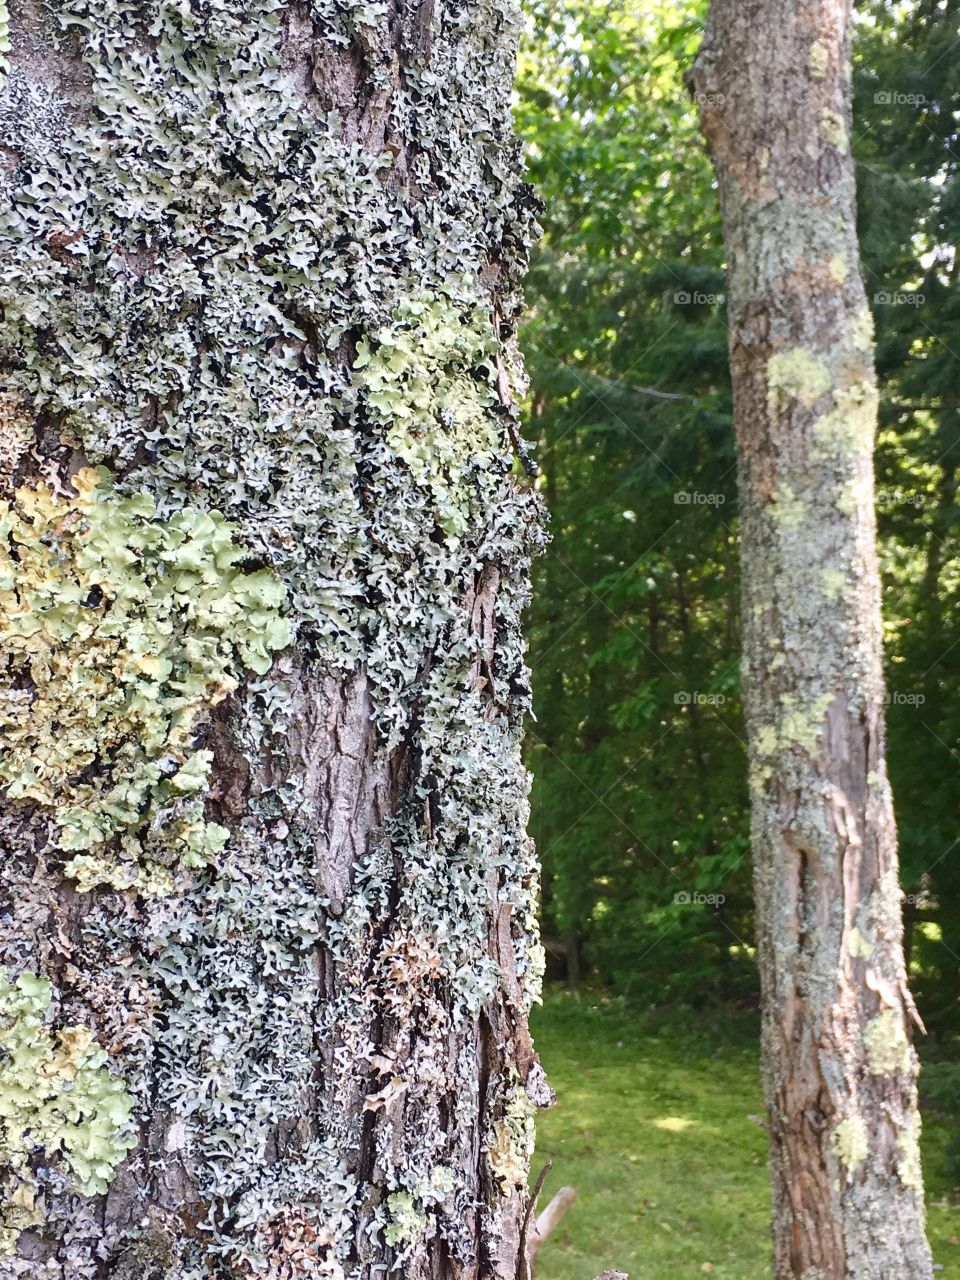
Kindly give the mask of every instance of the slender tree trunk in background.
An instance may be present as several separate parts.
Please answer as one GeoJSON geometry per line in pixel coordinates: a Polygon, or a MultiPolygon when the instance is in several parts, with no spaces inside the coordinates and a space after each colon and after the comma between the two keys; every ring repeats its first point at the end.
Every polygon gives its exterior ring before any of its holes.
{"type": "Polygon", "coordinates": [[[541,968],[520,734],[528,696],[519,621],[539,531],[536,503],[511,480],[512,390],[521,375],[510,343],[533,211],[509,125],[517,10],[501,0],[219,0],[13,0],[0,110],[3,393],[0,402],[0,687],[3,911],[0,980],[0,1278],[166,1280],[384,1276],[516,1279],[521,1274],[533,1108],[550,1100],[526,1027],[541,968]]]}
{"type": "Polygon", "coordinates": [[[912,1008],[903,961],[895,828],[885,766],[879,584],[875,549],[872,460],[876,405],[871,323],[861,279],[855,229],[854,171],[850,152],[849,5],[845,0],[713,0],[706,36],[691,77],[718,177],[727,246],[731,358],[739,457],[742,522],[744,684],[749,734],[758,942],[764,1000],[763,1064],[770,1125],[776,1276],[796,1280],[917,1280],[931,1276],[917,1141],[916,1056],[907,1037],[912,1008]]]}

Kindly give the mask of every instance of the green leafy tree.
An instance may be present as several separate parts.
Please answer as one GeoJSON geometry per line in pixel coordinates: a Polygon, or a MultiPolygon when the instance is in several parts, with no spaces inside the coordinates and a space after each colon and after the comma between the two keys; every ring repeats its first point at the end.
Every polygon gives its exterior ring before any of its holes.
{"type": "Polygon", "coordinates": [[[740,959],[744,981],[751,982],[742,723],[738,692],[736,511],[719,226],[708,165],[696,139],[694,114],[679,75],[698,41],[698,6],[571,3],[536,5],[520,80],[518,120],[527,140],[531,175],[545,205],[545,235],[533,262],[528,291],[532,317],[522,333],[532,379],[531,416],[555,538],[538,571],[532,631],[536,686],[534,829],[544,852],[548,939],[576,978],[580,956],[626,990],[692,995],[735,982],[740,959]]]}

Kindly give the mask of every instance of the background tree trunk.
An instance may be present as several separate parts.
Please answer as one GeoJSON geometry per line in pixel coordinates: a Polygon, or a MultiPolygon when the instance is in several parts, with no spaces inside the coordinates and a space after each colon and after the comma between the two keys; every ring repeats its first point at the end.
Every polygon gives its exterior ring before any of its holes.
{"type": "Polygon", "coordinates": [[[907,1035],[912,1009],[903,962],[895,828],[885,766],[879,589],[874,536],[872,451],[876,414],[871,322],[860,274],[849,131],[848,3],[843,0],[713,0],[705,39],[691,78],[719,182],[728,259],[728,300],[742,518],[744,681],[749,731],[758,940],[764,999],[763,1068],[770,1122],[776,1276],[808,1280],[910,1279],[931,1276],[917,1142],[916,1058],[907,1035]]]}
{"type": "Polygon", "coordinates": [[[3,190],[0,454],[5,503],[0,544],[3,887],[0,1056],[0,1276],[50,1280],[198,1280],[213,1277],[502,1277],[524,1275],[524,1221],[533,1109],[550,1098],[526,1028],[542,965],[535,927],[536,868],[525,830],[527,785],[517,746],[529,695],[518,620],[540,531],[535,501],[511,480],[518,282],[534,222],[508,115],[518,12],[497,0],[180,0],[14,0],[0,123],[3,190]]]}

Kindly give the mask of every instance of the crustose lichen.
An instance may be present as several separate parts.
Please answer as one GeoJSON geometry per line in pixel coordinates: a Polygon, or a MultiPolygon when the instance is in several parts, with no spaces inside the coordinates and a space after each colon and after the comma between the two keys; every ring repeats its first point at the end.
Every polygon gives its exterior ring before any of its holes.
{"type": "Polygon", "coordinates": [[[265,673],[275,651],[289,642],[288,624],[280,615],[285,589],[270,571],[244,572],[237,566],[245,554],[234,540],[232,527],[221,515],[187,508],[162,521],[147,495],[116,497],[104,488],[109,473],[84,469],[73,478],[74,494],[56,494],[44,486],[20,488],[12,503],[0,503],[0,724],[7,744],[0,757],[0,778],[10,799],[40,804],[54,810],[59,848],[74,855],[65,868],[83,890],[99,883],[163,892],[176,865],[196,867],[224,846],[227,829],[203,819],[203,799],[213,755],[197,742],[201,714],[233,692],[243,668],[265,673]]]}

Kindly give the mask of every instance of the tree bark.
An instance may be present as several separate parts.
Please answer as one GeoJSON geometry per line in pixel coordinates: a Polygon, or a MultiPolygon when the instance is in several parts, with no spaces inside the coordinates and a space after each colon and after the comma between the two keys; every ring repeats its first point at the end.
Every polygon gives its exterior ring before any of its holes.
{"type": "Polygon", "coordinates": [[[543,965],[535,927],[536,864],[525,832],[527,789],[518,743],[529,699],[519,619],[540,534],[538,504],[511,476],[520,367],[511,340],[534,213],[509,119],[518,10],[497,0],[48,0],[13,0],[0,103],[0,305],[0,604],[2,911],[0,915],[0,1278],[166,1280],[380,1276],[513,1280],[522,1275],[533,1110],[551,1099],[526,1026],[543,965]]]}
{"type": "Polygon", "coordinates": [[[903,960],[895,827],[885,765],[879,585],[875,547],[872,454],[877,409],[871,322],[861,278],[855,227],[854,170],[850,151],[849,4],[842,0],[715,0],[691,82],[718,177],[728,257],[728,301],[742,519],[744,689],[748,721],[758,947],[763,990],[763,1066],[771,1139],[775,1273],[784,1280],[910,1280],[931,1275],[917,1143],[916,1058],[906,1030],[913,1013],[903,960]]]}

